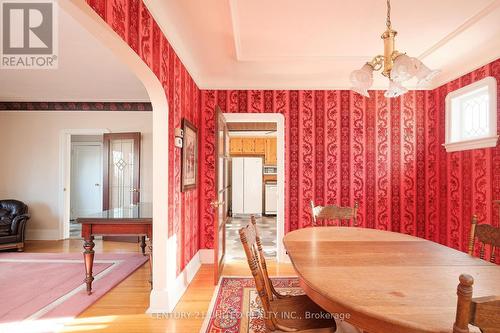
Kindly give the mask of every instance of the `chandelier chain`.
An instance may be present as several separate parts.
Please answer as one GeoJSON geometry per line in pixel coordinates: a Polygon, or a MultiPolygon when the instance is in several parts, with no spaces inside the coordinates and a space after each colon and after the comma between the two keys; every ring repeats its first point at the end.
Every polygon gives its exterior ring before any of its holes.
{"type": "Polygon", "coordinates": [[[391,22],[390,15],[391,9],[390,0],[387,0],[387,12],[386,25],[388,29],[391,29],[391,22]]]}

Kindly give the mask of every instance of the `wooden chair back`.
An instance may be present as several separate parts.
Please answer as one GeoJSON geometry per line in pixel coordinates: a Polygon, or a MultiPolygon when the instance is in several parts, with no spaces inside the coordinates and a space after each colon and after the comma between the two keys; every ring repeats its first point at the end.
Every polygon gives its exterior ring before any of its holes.
{"type": "Polygon", "coordinates": [[[324,221],[329,220],[338,220],[341,226],[350,226],[350,221],[353,221],[352,225],[357,227],[357,211],[359,207],[358,202],[355,202],[354,207],[343,207],[334,205],[322,206],[315,206],[312,200],[310,202],[313,222],[313,226],[318,226],[318,220],[322,220],[324,225],[324,221]]]}
{"type": "Polygon", "coordinates": [[[457,288],[457,297],[458,295],[456,318],[453,328],[453,333],[469,333],[469,324],[476,326],[484,333],[496,333],[500,332],[500,297],[496,296],[472,298],[473,290],[472,286],[474,281],[471,275],[463,274],[459,278],[459,284],[457,288]]]}
{"type": "Polygon", "coordinates": [[[485,224],[478,224],[478,219],[476,215],[473,215],[472,220],[468,251],[469,255],[474,255],[475,243],[476,239],[481,242],[479,256],[482,259],[484,259],[486,245],[491,246],[490,259],[489,257],[490,262],[495,263],[496,259],[495,254],[497,248],[500,248],[500,228],[491,225],[485,224]]]}
{"type": "Polygon", "coordinates": [[[264,281],[267,293],[271,301],[275,298],[286,298],[290,295],[281,294],[275,289],[269,276],[268,270],[262,243],[259,232],[257,226],[257,222],[255,216],[251,215],[251,225],[255,231],[256,241],[258,252],[258,257],[264,278],[264,281]]]}
{"type": "Polygon", "coordinates": [[[272,295],[269,294],[269,290],[266,284],[267,279],[264,275],[260,259],[259,248],[257,244],[257,237],[256,230],[253,223],[251,223],[239,230],[240,238],[242,244],[247,258],[248,264],[253,276],[258,294],[264,310],[264,320],[267,328],[271,330],[277,330],[274,323],[270,316],[271,312],[270,303],[272,299],[272,295]]]}

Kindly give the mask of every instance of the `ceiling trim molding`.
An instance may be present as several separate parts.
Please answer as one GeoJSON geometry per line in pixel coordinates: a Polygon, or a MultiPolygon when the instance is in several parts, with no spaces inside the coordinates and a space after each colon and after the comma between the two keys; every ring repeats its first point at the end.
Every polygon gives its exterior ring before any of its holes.
{"type": "Polygon", "coordinates": [[[241,56],[241,42],[239,26],[239,17],[237,11],[237,0],[230,0],[229,3],[230,10],[231,22],[233,33],[233,38],[235,50],[236,60],[238,61],[242,61],[241,56]]]}
{"type": "MultiPolygon", "coordinates": [[[[316,90],[350,90],[350,86],[336,84],[330,85],[319,82],[312,84],[306,82],[302,83],[295,80],[285,79],[270,83],[263,83],[240,82],[233,84],[230,77],[223,77],[213,74],[205,73],[193,56],[191,51],[181,37],[180,33],[174,26],[171,30],[168,25],[173,25],[168,15],[159,4],[153,0],[144,0],[154,18],[167,38],[171,46],[186,67],[199,89],[204,90],[249,90],[253,89],[260,90],[299,90],[303,89],[316,90]],[[162,21],[158,18],[168,19],[162,21]]],[[[357,56],[305,56],[301,55],[259,56],[245,57],[243,53],[241,38],[239,29],[238,0],[228,0],[229,10],[233,35],[234,51],[237,62],[249,62],[291,60],[302,60],[306,58],[317,60],[354,60],[362,62],[371,57],[357,56]]],[[[499,54],[493,50],[488,51],[478,58],[464,57],[464,61],[456,62],[449,71],[445,71],[434,80],[430,85],[422,87],[408,84],[407,88],[413,90],[432,90],[478,68],[482,67],[498,58],[499,54]]],[[[436,52],[493,12],[499,10],[500,0],[494,0],[440,40],[419,55],[419,59],[425,58],[436,52]]],[[[373,90],[386,90],[386,86],[373,85],[373,90]]]]}
{"type": "MultiPolygon", "coordinates": [[[[465,75],[473,72],[478,69],[491,63],[499,59],[500,59],[500,55],[498,53],[493,56],[489,56],[486,60],[482,61],[477,61],[473,63],[470,63],[461,67],[464,69],[459,72],[451,73],[448,75],[441,75],[438,80],[434,80],[432,85],[429,90],[433,90],[453,81],[465,75]]],[[[500,50],[500,40],[498,44],[500,50]]]]}
{"type": "MultiPolygon", "coordinates": [[[[284,84],[282,85],[278,83],[267,85],[249,85],[241,86],[243,85],[215,84],[209,85],[204,83],[199,86],[200,90],[272,90],[276,91],[285,90],[330,90],[351,90],[351,86],[340,86],[336,85],[332,86],[324,85],[320,86],[318,85],[284,84]]],[[[432,86],[422,86],[424,87],[416,86],[405,86],[410,90],[421,90],[423,91],[428,90],[432,90],[436,87],[432,86]]],[[[374,90],[387,90],[387,85],[381,86],[377,86],[370,87],[369,91],[374,90]]]]}
{"type": "Polygon", "coordinates": [[[496,0],[484,8],[462,24],[428,49],[417,57],[422,60],[438,50],[442,47],[478,22],[486,16],[490,14],[497,9],[500,5],[500,0],[496,0]]]}

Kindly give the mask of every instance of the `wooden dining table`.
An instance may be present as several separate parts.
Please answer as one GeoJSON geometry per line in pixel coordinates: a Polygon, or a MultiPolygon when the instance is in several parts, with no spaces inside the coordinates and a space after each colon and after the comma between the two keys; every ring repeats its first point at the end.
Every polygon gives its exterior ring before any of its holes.
{"type": "Polygon", "coordinates": [[[496,265],[434,242],[403,234],[372,229],[349,227],[317,227],[302,229],[290,232],[284,238],[284,245],[299,277],[301,286],[310,298],[329,312],[370,333],[399,333],[452,332],[455,318],[457,299],[456,292],[460,274],[465,273],[469,274],[474,278],[473,297],[500,295],[500,266],[496,265]]]}

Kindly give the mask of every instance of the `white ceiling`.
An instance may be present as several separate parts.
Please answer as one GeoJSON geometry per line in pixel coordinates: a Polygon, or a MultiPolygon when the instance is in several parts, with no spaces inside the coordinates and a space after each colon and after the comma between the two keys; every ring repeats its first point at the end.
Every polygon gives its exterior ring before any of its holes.
{"type": "Polygon", "coordinates": [[[90,101],[145,102],[149,101],[149,97],[143,85],[131,71],[115,57],[111,51],[97,40],[69,15],[59,8],[59,66],[57,70],[0,70],[0,100],[5,101],[90,101]]]}
{"type": "MultiPolygon", "coordinates": [[[[386,0],[200,0],[196,1],[174,0],[144,0],[200,88],[205,89],[344,89],[350,87],[349,73],[377,54],[383,53],[383,44],[380,35],[385,30],[386,0]]],[[[397,50],[420,58],[430,67],[444,70],[433,83],[432,88],[457,77],[495,59],[500,56],[500,0],[392,0],[392,27],[399,32],[396,41],[397,50]]],[[[374,87],[381,90],[387,86],[387,80],[376,73],[374,87]]],[[[415,87],[411,81],[407,86],[415,87]]]]}

